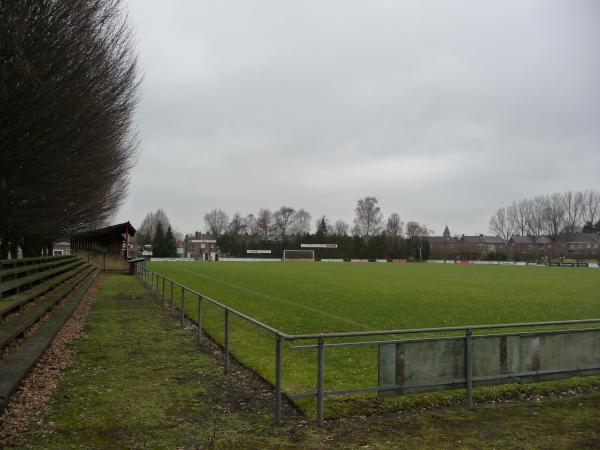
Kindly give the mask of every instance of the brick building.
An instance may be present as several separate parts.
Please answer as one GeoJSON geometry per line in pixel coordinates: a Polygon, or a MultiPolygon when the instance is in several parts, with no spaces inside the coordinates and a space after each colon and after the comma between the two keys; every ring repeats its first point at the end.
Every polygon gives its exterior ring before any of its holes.
{"type": "Polygon", "coordinates": [[[513,236],[508,242],[506,252],[509,259],[526,261],[529,260],[534,260],[538,261],[555,256],[554,246],[552,240],[546,236],[513,236]]]}
{"type": "Polygon", "coordinates": [[[216,238],[208,234],[203,234],[200,232],[196,232],[193,234],[186,235],[186,236],[183,242],[184,255],[186,258],[190,258],[202,260],[214,260],[218,259],[218,251],[216,238]]]}
{"type": "Polygon", "coordinates": [[[53,243],[53,247],[52,252],[53,256],[59,256],[70,255],[71,253],[71,246],[69,241],[65,240],[60,240],[53,243]]]}

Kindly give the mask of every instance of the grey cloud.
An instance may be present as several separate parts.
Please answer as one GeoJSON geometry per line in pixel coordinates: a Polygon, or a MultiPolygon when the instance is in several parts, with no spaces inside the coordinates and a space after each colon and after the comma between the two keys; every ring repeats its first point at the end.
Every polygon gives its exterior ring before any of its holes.
{"type": "Polygon", "coordinates": [[[370,194],[378,197],[385,213],[397,212],[405,219],[417,219],[440,231],[447,222],[455,232],[486,232],[489,215],[498,207],[519,198],[566,189],[597,188],[600,100],[600,40],[598,3],[591,1],[430,1],[230,2],[129,0],[128,8],[137,31],[141,66],[145,73],[142,102],[137,117],[142,141],[140,159],[132,175],[131,195],[118,216],[139,222],[146,212],[162,206],[183,232],[202,227],[203,212],[215,208],[246,213],[283,204],[306,208],[313,214],[351,220],[356,199],[370,194]]]}

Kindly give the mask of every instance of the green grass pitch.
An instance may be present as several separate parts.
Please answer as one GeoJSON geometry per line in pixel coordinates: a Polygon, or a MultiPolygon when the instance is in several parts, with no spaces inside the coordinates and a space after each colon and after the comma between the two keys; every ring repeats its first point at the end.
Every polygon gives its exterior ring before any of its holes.
{"type": "MultiPolygon", "coordinates": [[[[288,334],[372,330],[594,318],[600,318],[600,270],[572,268],[418,264],[366,264],[334,263],[154,262],[148,264],[148,268],[249,315],[288,334]]],[[[377,347],[330,348],[326,350],[325,384],[327,390],[377,385],[377,347]]],[[[270,381],[274,381],[274,338],[239,318],[232,318],[230,347],[233,355],[270,381]]],[[[287,342],[284,347],[283,379],[285,392],[313,391],[316,379],[316,350],[289,350],[287,342]]],[[[220,343],[223,338],[223,312],[213,306],[204,306],[204,326],[208,333],[220,343]]],[[[197,300],[187,296],[185,310],[194,318],[197,313],[197,300]]],[[[180,303],[180,291],[175,289],[175,303],[180,303]]]]}

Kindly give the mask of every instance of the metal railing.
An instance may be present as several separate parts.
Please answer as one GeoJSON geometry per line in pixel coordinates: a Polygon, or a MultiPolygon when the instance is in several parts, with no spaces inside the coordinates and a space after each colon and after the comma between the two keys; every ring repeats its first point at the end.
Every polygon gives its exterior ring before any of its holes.
{"type": "MultiPolygon", "coordinates": [[[[474,331],[515,328],[524,328],[592,324],[600,323],[600,319],[571,320],[540,322],[526,322],[502,324],[405,329],[350,332],[313,333],[309,334],[287,334],[252,317],[160,274],[145,268],[144,264],[137,264],[137,275],[152,294],[161,298],[163,305],[169,300],[172,315],[177,307],[174,303],[174,288],[181,288],[181,323],[184,325],[186,293],[197,301],[198,313],[196,318],[187,317],[197,323],[197,337],[199,341],[203,331],[203,303],[208,303],[224,310],[223,335],[224,373],[230,372],[230,315],[236,316],[271,334],[274,338],[275,376],[274,394],[275,398],[274,417],[276,424],[280,424],[282,419],[282,341],[297,341],[314,340],[315,344],[290,346],[289,350],[317,350],[317,363],[316,392],[286,393],[289,399],[304,398],[316,398],[316,409],[317,425],[324,426],[324,400],[326,396],[343,395],[358,393],[381,392],[382,388],[378,386],[325,391],[324,386],[325,364],[325,349],[331,347],[371,346],[375,345],[433,340],[441,338],[397,339],[325,343],[327,340],[345,338],[387,336],[396,335],[465,332],[462,336],[446,336],[441,339],[464,339],[465,347],[465,364],[464,385],[466,389],[466,408],[473,409],[473,365],[472,344],[474,331]],[[169,286],[170,294],[166,296],[166,286],[169,286]]],[[[565,333],[586,331],[578,328],[550,331],[557,333],[565,333]]],[[[554,372],[575,372],[580,369],[554,372]]],[[[429,387],[440,386],[440,384],[433,384],[429,387]]],[[[600,370],[600,366],[591,368],[600,370]]],[[[423,388],[428,386],[415,386],[423,388]]],[[[484,336],[496,336],[490,334],[484,336]]]]}
{"type": "Polygon", "coordinates": [[[175,281],[153,271],[146,269],[143,264],[137,264],[137,274],[151,293],[160,297],[163,305],[168,301],[170,305],[170,311],[172,315],[176,307],[174,303],[174,288],[181,288],[181,323],[184,324],[185,316],[185,292],[197,300],[198,313],[196,318],[197,330],[197,339],[200,340],[203,330],[203,303],[208,303],[221,308],[224,312],[224,321],[223,326],[224,336],[223,340],[224,368],[225,374],[230,371],[229,337],[230,323],[230,315],[236,316],[273,335],[275,342],[275,379],[274,394],[275,398],[274,413],[274,419],[277,424],[281,424],[282,412],[282,340],[292,337],[249,316],[203,294],[187,287],[175,281]],[[167,298],[165,291],[169,285],[169,294],[167,298]],[[159,288],[162,283],[162,289],[159,288]]]}

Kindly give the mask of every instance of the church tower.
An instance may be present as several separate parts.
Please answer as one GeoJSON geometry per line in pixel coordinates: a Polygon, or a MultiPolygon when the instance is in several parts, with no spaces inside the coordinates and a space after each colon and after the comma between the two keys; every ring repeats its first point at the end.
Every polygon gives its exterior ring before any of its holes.
{"type": "Polygon", "coordinates": [[[443,233],[443,238],[448,239],[450,239],[451,236],[450,233],[448,226],[446,224],[446,226],[443,233]]]}

